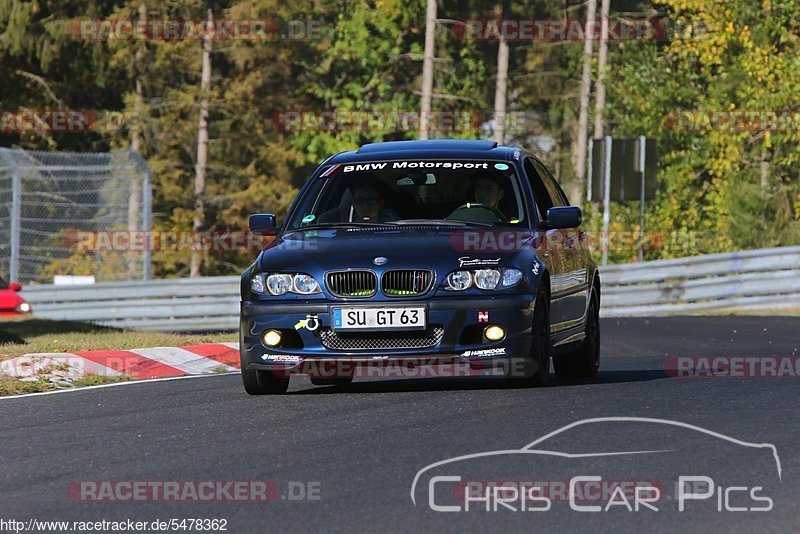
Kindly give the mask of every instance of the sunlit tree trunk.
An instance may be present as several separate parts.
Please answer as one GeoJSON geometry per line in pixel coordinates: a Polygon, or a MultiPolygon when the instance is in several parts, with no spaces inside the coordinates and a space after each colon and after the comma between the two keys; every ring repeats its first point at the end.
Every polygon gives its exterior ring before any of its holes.
{"type": "MultiPolygon", "coordinates": [[[[495,91],[494,112],[494,140],[500,144],[504,144],[507,101],[508,70],[509,64],[509,45],[501,30],[500,34],[497,59],[497,75],[495,91]]],[[[505,17],[505,11],[502,5],[497,5],[495,10],[499,18],[505,17]]]]}
{"type": "Polygon", "coordinates": [[[427,0],[427,8],[425,41],[423,69],[422,96],[419,135],[419,139],[428,139],[429,134],[428,129],[428,122],[431,110],[435,48],[435,38],[437,11],[436,0],[427,0]]]}
{"type": "MultiPolygon", "coordinates": [[[[141,153],[141,130],[143,94],[143,67],[145,42],[140,41],[137,45],[134,62],[135,78],[135,118],[130,133],[131,150],[141,153]]],[[[137,175],[133,175],[130,184],[130,195],[128,207],[128,231],[132,233],[141,229],[141,184],[137,175]]],[[[139,264],[134,254],[130,252],[127,262],[128,276],[132,279],[136,274],[139,264]]],[[[138,9],[140,21],[145,21],[147,17],[147,8],[145,2],[141,2],[138,9]]]]}
{"type": "MultiPolygon", "coordinates": [[[[198,127],[198,141],[195,171],[195,210],[193,222],[193,229],[196,240],[205,223],[205,189],[208,152],[208,133],[209,95],[211,75],[211,62],[213,15],[210,6],[207,10],[207,30],[204,34],[202,63],[200,115],[198,127]]],[[[194,247],[191,258],[190,269],[190,277],[198,277],[201,273],[202,251],[194,247]]]]}
{"type": "Polygon", "coordinates": [[[593,54],[593,36],[589,36],[589,30],[592,26],[596,17],[597,0],[588,0],[586,15],[587,20],[583,53],[583,60],[579,102],[578,130],[576,144],[575,170],[577,178],[577,183],[574,191],[575,199],[571,195],[571,200],[577,201],[577,195],[581,190],[586,188],[586,167],[588,143],[589,102],[591,90],[591,65],[593,54]]]}
{"type": "Polygon", "coordinates": [[[609,25],[610,0],[602,0],[601,7],[601,33],[600,46],[598,56],[598,77],[596,87],[594,134],[595,139],[603,138],[604,132],[603,118],[606,100],[605,79],[608,49],[609,25]]]}

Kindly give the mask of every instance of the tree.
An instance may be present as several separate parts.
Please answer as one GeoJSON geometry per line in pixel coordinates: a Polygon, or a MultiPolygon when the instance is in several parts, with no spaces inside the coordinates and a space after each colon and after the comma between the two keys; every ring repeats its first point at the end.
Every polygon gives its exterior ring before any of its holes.
{"type": "MultiPolygon", "coordinates": [[[[197,157],[195,167],[195,210],[192,227],[196,236],[204,229],[205,219],[205,203],[206,175],[208,160],[208,129],[209,107],[209,94],[211,78],[212,31],[214,24],[213,10],[208,6],[206,30],[202,44],[202,69],[200,86],[202,94],[200,103],[197,142],[197,157]]],[[[192,250],[190,274],[191,278],[200,276],[202,256],[199,250],[192,250]]]]}
{"type": "Polygon", "coordinates": [[[681,31],[668,44],[630,43],[619,49],[609,83],[609,120],[618,136],[644,132],[659,138],[659,195],[648,214],[648,227],[664,234],[692,235],[691,248],[681,247],[661,253],[665,257],[757,247],[785,245],[799,242],[798,214],[800,210],[798,166],[800,133],[796,128],[769,129],[764,123],[738,128],[733,120],[723,123],[721,128],[709,122],[711,117],[737,111],[764,111],[793,109],[800,83],[800,72],[792,65],[799,53],[794,1],[776,1],[755,5],[728,0],[715,2],[665,0],[659,3],[681,31]]]}
{"type": "Polygon", "coordinates": [[[433,85],[435,49],[437,18],[437,7],[436,0],[427,0],[425,32],[425,44],[423,64],[423,73],[419,136],[420,139],[428,139],[428,118],[431,112],[431,105],[433,85]]]}
{"type": "Polygon", "coordinates": [[[583,57],[579,103],[579,112],[576,144],[575,169],[577,180],[577,193],[588,186],[585,184],[586,170],[589,111],[589,102],[591,90],[591,77],[594,39],[589,36],[589,29],[596,16],[597,0],[587,0],[586,21],[587,19],[585,38],[583,45],[583,57]]]}
{"type": "MultiPolygon", "coordinates": [[[[505,141],[506,103],[508,84],[509,46],[506,38],[501,30],[498,43],[496,84],[494,106],[494,140],[502,145],[505,141]]],[[[504,19],[508,11],[505,5],[500,4],[495,7],[495,11],[500,19],[504,19]]]]}

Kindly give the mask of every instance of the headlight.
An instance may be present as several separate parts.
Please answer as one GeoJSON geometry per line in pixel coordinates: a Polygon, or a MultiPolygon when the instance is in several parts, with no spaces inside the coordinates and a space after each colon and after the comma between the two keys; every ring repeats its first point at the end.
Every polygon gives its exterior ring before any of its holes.
{"type": "Polygon", "coordinates": [[[277,296],[286,294],[288,292],[292,290],[292,275],[288,274],[272,274],[267,277],[266,282],[267,288],[270,294],[277,296]]]}
{"type": "Polygon", "coordinates": [[[502,275],[501,287],[504,288],[511,287],[519,283],[523,276],[523,274],[521,270],[514,268],[505,268],[502,275]]]}
{"type": "Polygon", "coordinates": [[[514,286],[520,283],[524,276],[523,272],[516,268],[510,267],[508,268],[491,268],[471,270],[461,270],[452,272],[445,278],[444,289],[459,291],[468,289],[474,285],[478,289],[485,291],[500,290],[506,289],[514,286]]]}
{"type": "Polygon", "coordinates": [[[266,286],[263,273],[259,273],[254,275],[251,279],[251,291],[258,294],[263,294],[267,292],[266,286]]]}
{"type": "Polygon", "coordinates": [[[308,294],[317,293],[321,291],[318,283],[312,276],[305,274],[296,274],[293,279],[294,289],[295,292],[306,295],[308,294]]]}
{"type": "Polygon", "coordinates": [[[321,289],[316,280],[311,276],[304,273],[277,273],[273,274],[257,273],[251,279],[251,289],[254,293],[278,296],[284,295],[290,292],[305,295],[320,293],[321,289]]]}
{"type": "Polygon", "coordinates": [[[450,274],[449,274],[446,280],[448,288],[454,290],[464,290],[470,287],[472,283],[472,276],[470,272],[466,271],[456,271],[450,274]]]}
{"type": "Polygon", "coordinates": [[[27,313],[31,311],[31,306],[26,302],[22,302],[24,303],[20,303],[16,308],[16,311],[20,313],[27,313]]]}
{"type": "Polygon", "coordinates": [[[501,277],[500,271],[495,269],[479,269],[474,272],[475,283],[478,288],[488,290],[496,289],[501,277]]]}

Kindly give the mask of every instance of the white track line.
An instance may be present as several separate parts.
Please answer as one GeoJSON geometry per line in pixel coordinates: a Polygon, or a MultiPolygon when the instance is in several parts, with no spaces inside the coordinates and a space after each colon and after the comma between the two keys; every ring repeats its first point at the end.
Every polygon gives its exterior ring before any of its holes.
{"type": "Polygon", "coordinates": [[[80,387],[75,387],[42,392],[31,393],[9,396],[0,396],[0,402],[13,399],[67,393],[71,393],[112,387],[138,385],[158,382],[178,380],[198,378],[206,378],[220,376],[229,376],[233,374],[238,374],[239,370],[235,372],[229,372],[199,375],[193,375],[173,377],[139,380],[118,382],[114,383],[80,387]]]}

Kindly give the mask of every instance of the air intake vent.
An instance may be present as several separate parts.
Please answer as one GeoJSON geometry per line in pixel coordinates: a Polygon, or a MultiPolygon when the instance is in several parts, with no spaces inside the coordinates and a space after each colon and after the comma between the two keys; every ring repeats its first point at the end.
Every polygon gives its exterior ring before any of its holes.
{"type": "Polygon", "coordinates": [[[432,286],[434,278],[434,272],[427,270],[392,270],[384,273],[382,279],[382,289],[384,294],[391,297],[399,297],[416,296],[424,294],[428,292],[432,286]]]}
{"type": "Polygon", "coordinates": [[[377,288],[377,278],[375,274],[370,271],[339,271],[337,272],[331,272],[326,274],[326,285],[331,294],[338,297],[356,297],[367,298],[375,295],[377,288]]]}
{"type": "Polygon", "coordinates": [[[421,332],[384,332],[350,333],[337,332],[326,328],[320,330],[320,340],[324,347],[330,350],[348,351],[365,350],[393,350],[431,348],[440,344],[444,335],[444,329],[438,325],[421,332]]]}

